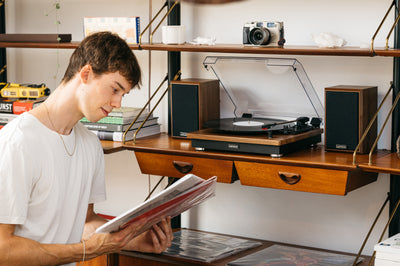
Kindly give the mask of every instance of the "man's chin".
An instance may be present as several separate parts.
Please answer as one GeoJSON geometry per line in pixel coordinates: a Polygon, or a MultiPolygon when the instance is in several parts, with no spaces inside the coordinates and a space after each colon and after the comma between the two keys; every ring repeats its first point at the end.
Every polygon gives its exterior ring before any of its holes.
{"type": "Polygon", "coordinates": [[[86,118],[89,122],[96,123],[102,119],[103,118],[105,117],[91,118],[87,118],[86,116],[86,118]]]}

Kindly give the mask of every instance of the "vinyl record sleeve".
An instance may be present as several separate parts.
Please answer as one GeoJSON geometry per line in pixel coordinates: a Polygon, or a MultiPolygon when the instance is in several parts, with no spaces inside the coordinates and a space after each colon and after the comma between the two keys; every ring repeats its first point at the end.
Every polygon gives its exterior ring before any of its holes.
{"type": "Polygon", "coordinates": [[[186,229],[181,229],[181,230],[174,232],[174,238],[170,247],[162,253],[164,255],[209,263],[227,257],[245,250],[260,246],[263,244],[261,242],[237,237],[204,232],[194,231],[186,229]]]}
{"type": "Polygon", "coordinates": [[[180,179],[172,185],[155,196],[147,200],[141,204],[129,210],[106,223],[97,229],[95,233],[105,233],[118,231],[124,228],[131,223],[145,218],[146,224],[135,234],[138,235],[146,231],[166,217],[170,216],[171,218],[201,203],[209,198],[214,196],[215,192],[217,177],[215,176],[205,180],[192,174],[188,174],[180,179]]]}
{"type": "MultiPolygon", "coordinates": [[[[279,245],[273,245],[262,250],[229,263],[226,265],[233,266],[242,266],[255,265],[259,266],[280,265],[297,265],[320,266],[349,266],[353,265],[356,256],[346,255],[323,251],[279,245]]],[[[360,257],[357,263],[361,262],[364,259],[360,257]]]]}

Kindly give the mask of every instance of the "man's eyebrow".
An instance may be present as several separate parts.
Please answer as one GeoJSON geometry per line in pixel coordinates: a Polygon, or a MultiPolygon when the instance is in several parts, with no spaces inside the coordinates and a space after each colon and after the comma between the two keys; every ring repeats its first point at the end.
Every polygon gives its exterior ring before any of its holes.
{"type": "Polygon", "coordinates": [[[127,91],[127,89],[126,89],[117,81],[115,81],[118,86],[124,91],[127,91]]]}

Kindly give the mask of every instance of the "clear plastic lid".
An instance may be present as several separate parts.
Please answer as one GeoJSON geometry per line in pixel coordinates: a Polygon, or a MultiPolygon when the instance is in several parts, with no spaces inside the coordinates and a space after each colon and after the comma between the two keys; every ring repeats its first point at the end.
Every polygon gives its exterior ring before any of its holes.
{"type": "Polygon", "coordinates": [[[250,114],[254,117],[288,119],[295,119],[301,116],[318,117],[322,120],[324,116],[324,109],[318,96],[302,65],[297,59],[287,58],[247,57],[239,57],[207,56],[203,62],[204,67],[208,70],[213,72],[220,82],[221,86],[226,93],[225,95],[221,94],[221,118],[234,117],[241,117],[245,113],[250,114]]]}

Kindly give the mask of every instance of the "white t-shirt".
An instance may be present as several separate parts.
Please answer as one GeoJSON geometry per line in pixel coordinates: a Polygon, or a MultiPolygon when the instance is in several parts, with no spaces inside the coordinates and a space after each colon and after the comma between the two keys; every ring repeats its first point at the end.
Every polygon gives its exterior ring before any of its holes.
{"type": "Polygon", "coordinates": [[[76,125],[70,135],[62,137],[65,143],[65,147],[59,135],[45,126],[31,114],[24,113],[0,130],[0,223],[11,224],[16,224],[15,234],[23,237],[32,239],[42,243],[76,243],[80,241],[83,231],[88,204],[105,200],[104,157],[102,148],[98,138],[80,123],[76,125]],[[69,156],[65,149],[72,153],[76,140],[76,149],[73,156],[69,156]]]}

